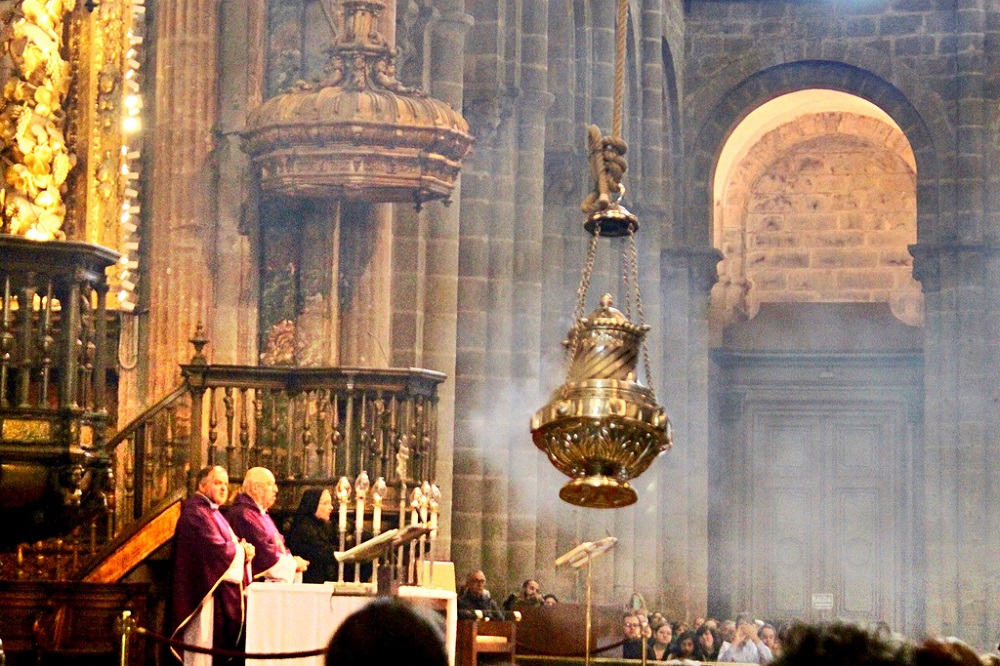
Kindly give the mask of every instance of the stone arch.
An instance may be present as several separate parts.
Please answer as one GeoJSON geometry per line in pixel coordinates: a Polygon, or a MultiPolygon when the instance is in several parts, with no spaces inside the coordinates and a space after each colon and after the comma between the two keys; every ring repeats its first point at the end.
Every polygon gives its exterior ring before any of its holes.
{"type": "MultiPolygon", "coordinates": [[[[856,95],[879,106],[900,126],[913,151],[917,166],[918,239],[925,242],[935,240],[946,226],[944,204],[940,199],[938,184],[942,174],[947,173],[950,159],[944,156],[944,148],[953,144],[951,129],[939,99],[918,82],[912,72],[902,66],[880,65],[885,56],[872,57],[871,49],[845,49],[843,55],[865,63],[863,67],[840,61],[811,60],[781,63],[748,75],[727,88],[723,85],[713,86],[715,90],[725,90],[708,107],[708,93],[691,101],[697,109],[706,109],[688,153],[684,241],[687,246],[704,247],[711,244],[713,178],[718,158],[729,135],[744,117],[760,105],[783,94],[810,88],[826,88],[856,95]]],[[[759,63],[763,58],[758,54],[743,61],[759,63]]],[[[722,78],[729,79],[744,73],[736,71],[722,78]]],[[[780,55],[780,49],[770,55],[780,55]]]]}

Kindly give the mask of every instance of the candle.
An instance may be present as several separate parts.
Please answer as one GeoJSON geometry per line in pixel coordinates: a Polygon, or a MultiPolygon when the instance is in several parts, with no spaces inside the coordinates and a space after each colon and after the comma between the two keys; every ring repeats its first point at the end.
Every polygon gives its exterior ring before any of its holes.
{"type": "Polygon", "coordinates": [[[350,499],[351,487],[349,480],[345,477],[342,477],[338,483],[336,492],[339,503],[339,516],[338,527],[340,532],[345,532],[347,525],[347,505],[350,499]]]}
{"type": "Polygon", "coordinates": [[[385,494],[387,487],[384,478],[380,476],[376,481],[373,491],[373,534],[376,535],[380,534],[381,526],[381,509],[382,499],[385,494]]]}

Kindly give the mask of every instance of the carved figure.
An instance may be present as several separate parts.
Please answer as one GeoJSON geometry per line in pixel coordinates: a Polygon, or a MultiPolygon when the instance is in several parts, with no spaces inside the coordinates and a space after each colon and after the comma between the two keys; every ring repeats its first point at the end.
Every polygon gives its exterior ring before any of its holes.
{"type": "Polygon", "coordinates": [[[593,190],[588,194],[581,207],[584,213],[591,214],[608,208],[620,198],[624,190],[621,181],[627,169],[627,162],[624,157],[628,146],[623,140],[608,136],[601,136],[600,129],[595,125],[589,125],[587,130],[588,134],[588,160],[593,180],[593,190]]]}
{"type": "Polygon", "coordinates": [[[4,87],[0,108],[0,158],[6,164],[0,192],[4,231],[38,240],[66,237],[61,230],[66,212],[61,193],[67,176],[76,159],[68,152],[61,127],[64,120],[61,104],[70,87],[69,65],[59,54],[63,15],[75,8],[75,0],[24,0],[9,21],[5,19],[3,33],[3,48],[9,56],[14,69],[4,87]]]}

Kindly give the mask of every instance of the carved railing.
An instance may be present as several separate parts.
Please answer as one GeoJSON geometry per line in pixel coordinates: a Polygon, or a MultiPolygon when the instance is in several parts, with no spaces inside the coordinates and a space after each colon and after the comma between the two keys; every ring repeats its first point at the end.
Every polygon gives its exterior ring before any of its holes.
{"type": "Polygon", "coordinates": [[[107,287],[104,270],[115,263],[117,254],[105,248],[84,243],[59,241],[41,242],[0,234],[0,471],[0,507],[5,517],[0,542],[3,546],[64,533],[89,516],[104,510],[108,463],[104,447],[108,415],[106,404],[109,336],[106,305],[107,287]]]}
{"type": "Polygon", "coordinates": [[[0,553],[0,579],[71,579],[102,546],[128,530],[164,499],[193,482],[194,475],[202,465],[218,464],[229,470],[231,483],[240,483],[246,470],[257,465],[271,468],[282,490],[274,514],[293,511],[305,487],[333,488],[343,476],[353,481],[364,470],[374,483],[380,476],[386,482],[384,530],[396,525],[411,508],[413,490],[434,481],[435,452],[437,436],[437,386],[446,378],[440,373],[423,369],[305,368],[208,365],[199,352],[190,364],[182,365],[183,382],[108,440],[107,447],[116,482],[108,513],[78,528],[69,537],[19,546],[16,553],[0,553]]]}

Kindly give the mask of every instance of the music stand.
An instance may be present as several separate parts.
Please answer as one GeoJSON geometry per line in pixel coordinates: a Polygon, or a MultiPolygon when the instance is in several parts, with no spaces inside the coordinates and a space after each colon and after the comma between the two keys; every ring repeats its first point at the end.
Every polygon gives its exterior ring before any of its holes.
{"type": "Polygon", "coordinates": [[[376,576],[377,583],[376,594],[380,596],[396,595],[400,583],[392,575],[393,567],[390,561],[392,553],[401,547],[431,532],[431,528],[420,525],[410,525],[401,530],[393,528],[346,551],[337,551],[333,554],[338,562],[366,562],[378,559],[386,562],[379,565],[376,576]]]}
{"type": "Polygon", "coordinates": [[[585,666],[590,666],[591,616],[592,603],[591,594],[592,589],[591,562],[613,548],[617,542],[617,537],[608,536],[593,542],[584,542],[572,549],[555,560],[556,567],[568,564],[575,570],[587,565],[586,596],[585,636],[585,666]]]}

